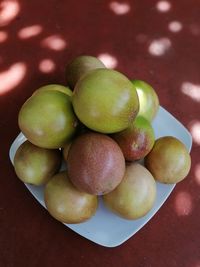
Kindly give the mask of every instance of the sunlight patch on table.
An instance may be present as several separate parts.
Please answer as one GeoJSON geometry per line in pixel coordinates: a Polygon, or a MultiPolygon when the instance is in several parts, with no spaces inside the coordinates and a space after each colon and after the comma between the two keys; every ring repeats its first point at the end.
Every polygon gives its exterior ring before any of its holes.
{"type": "Polygon", "coordinates": [[[43,40],[42,40],[41,44],[42,46],[56,51],[60,51],[65,49],[67,45],[66,41],[59,35],[53,35],[48,37],[43,40]]]}
{"type": "Polygon", "coordinates": [[[168,25],[168,29],[172,32],[176,33],[181,31],[183,27],[182,23],[178,21],[171,21],[168,25]]]}
{"type": "Polygon", "coordinates": [[[18,33],[18,37],[22,39],[28,39],[35,36],[39,35],[42,31],[43,30],[41,25],[32,25],[21,29],[18,33]]]}
{"type": "Polygon", "coordinates": [[[16,0],[4,0],[0,2],[0,26],[5,26],[7,25],[19,14],[20,10],[20,6],[18,1],[16,0]]]}
{"type": "Polygon", "coordinates": [[[39,70],[44,73],[50,73],[54,71],[56,67],[56,66],[53,60],[49,59],[44,59],[40,61],[39,66],[39,70]]]}
{"type": "Polygon", "coordinates": [[[197,143],[195,144],[200,145],[200,122],[199,120],[195,120],[191,122],[190,123],[188,127],[193,139],[194,143],[197,143]]]}
{"type": "Polygon", "coordinates": [[[124,15],[128,13],[131,9],[130,4],[125,2],[124,3],[116,2],[118,1],[114,1],[110,3],[109,6],[112,11],[117,15],[124,15]]]}
{"type": "Polygon", "coordinates": [[[0,43],[4,43],[8,38],[8,36],[7,32],[3,31],[0,31],[0,43]]]}
{"type": "Polygon", "coordinates": [[[193,208],[192,199],[190,193],[186,192],[178,192],[175,199],[175,210],[178,216],[187,216],[191,214],[193,208]]]}
{"type": "Polygon", "coordinates": [[[196,84],[189,82],[183,82],[181,88],[182,93],[183,93],[189,97],[196,102],[200,102],[200,84],[196,84]]]}
{"type": "Polygon", "coordinates": [[[20,62],[13,64],[9,69],[0,73],[0,82],[1,80],[0,87],[0,95],[5,93],[13,89],[21,83],[21,82],[24,78],[26,74],[26,70],[27,70],[25,63],[21,62],[20,62]]]}
{"type": "Polygon", "coordinates": [[[103,53],[99,55],[98,54],[98,59],[102,61],[106,67],[112,69],[117,68],[115,67],[119,64],[118,63],[117,59],[113,56],[107,53],[103,53]]]}
{"type": "Polygon", "coordinates": [[[161,39],[156,39],[151,42],[148,49],[149,53],[154,56],[161,56],[165,54],[170,48],[171,47],[171,43],[170,39],[166,38],[159,38],[161,39]]]}
{"type": "Polygon", "coordinates": [[[195,177],[194,176],[195,180],[200,187],[200,163],[197,163],[194,169],[194,173],[195,177]]]}
{"type": "Polygon", "coordinates": [[[157,2],[156,6],[157,10],[164,13],[164,12],[168,12],[171,8],[171,3],[169,1],[163,0],[158,2],[157,2]]]}

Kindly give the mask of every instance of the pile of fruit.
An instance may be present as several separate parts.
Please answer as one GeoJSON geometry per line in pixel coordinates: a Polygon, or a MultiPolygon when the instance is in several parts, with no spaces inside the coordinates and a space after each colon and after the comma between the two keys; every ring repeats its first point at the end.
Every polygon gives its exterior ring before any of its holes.
{"type": "Polygon", "coordinates": [[[159,99],[153,88],[144,81],[136,80],[130,80],[120,72],[106,68],[102,62],[95,57],[87,56],[81,56],[76,58],[67,66],[66,75],[69,87],[56,84],[47,85],[37,89],[29,99],[21,107],[18,118],[19,127],[27,139],[18,149],[14,158],[14,166],[16,174],[23,182],[39,186],[44,185],[44,197],[46,208],[53,217],[64,223],[80,223],[85,221],[95,214],[98,206],[98,196],[102,197],[105,206],[111,211],[126,219],[132,220],[142,217],[152,209],[156,196],[156,181],[163,183],[176,183],[184,179],[190,170],[191,160],[190,156],[182,142],[173,136],[166,136],[155,140],[154,131],[151,124],[159,109],[159,99]],[[64,159],[68,168],[64,171],[60,171],[61,164],[64,159]]]}

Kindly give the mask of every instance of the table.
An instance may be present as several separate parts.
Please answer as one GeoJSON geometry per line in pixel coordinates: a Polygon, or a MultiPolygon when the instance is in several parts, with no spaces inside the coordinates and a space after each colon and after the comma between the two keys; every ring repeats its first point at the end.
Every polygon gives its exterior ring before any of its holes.
{"type": "Polygon", "coordinates": [[[46,1],[2,0],[0,4],[0,111],[1,147],[0,164],[1,168],[0,217],[0,267],[67,266],[72,267],[77,266],[155,267],[159,266],[172,267],[200,267],[200,165],[199,156],[200,134],[200,73],[200,18],[199,14],[200,6],[200,0],[180,1],[171,0],[99,1],[90,0],[80,1],[60,1],[52,0],[46,1]],[[37,202],[17,178],[8,157],[9,148],[12,142],[19,132],[17,118],[20,107],[25,101],[36,89],[45,84],[54,83],[66,84],[65,75],[65,66],[75,57],[82,54],[97,56],[108,66],[124,73],[130,78],[142,79],[150,83],[155,89],[159,97],[161,104],[188,128],[193,136],[192,161],[192,168],[187,178],[176,186],[171,196],[159,211],[144,228],[122,245],[114,248],[106,248],[93,243],[83,238],[52,218],[37,202]]]}

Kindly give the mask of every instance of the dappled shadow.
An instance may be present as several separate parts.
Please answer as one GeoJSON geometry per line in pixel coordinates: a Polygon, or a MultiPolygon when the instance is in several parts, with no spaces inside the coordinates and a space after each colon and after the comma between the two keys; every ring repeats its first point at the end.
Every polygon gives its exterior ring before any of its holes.
{"type": "Polygon", "coordinates": [[[186,95],[194,101],[196,102],[200,102],[200,84],[194,84],[190,82],[183,82],[181,86],[181,89],[182,93],[186,95]]]}
{"type": "Polygon", "coordinates": [[[175,206],[174,204],[175,212],[176,212],[178,216],[186,216],[190,215],[193,210],[193,203],[191,194],[186,191],[181,191],[177,193],[175,197],[175,206]]]}
{"type": "Polygon", "coordinates": [[[196,119],[196,120],[189,121],[191,122],[188,125],[188,127],[192,136],[194,144],[199,145],[200,147],[200,121],[196,119]]]}
{"type": "Polygon", "coordinates": [[[194,168],[194,178],[198,186],[199,185],[200,187],[200,163],[197,163],[194,168]]]}
{"type": "Polygon", "coordinates": [[[21,39],[28,39],[32,37],[34,37],[40,34],[43,30],[42,26],[40,25],[30,25],[32,26],[27,26],[23,28],[20,31],[19,29],[18,36],[21,39]]]}
{"type": "Polygon", "coordinates": [[[118,62],[118,60],[113,56],[107,53],[104,53],[100,54],[97,56],[104,64],[107,68],[109,68],[113,69],[117,68],[118,62]]]}
{"type": "MultiPolygon", "coordinates": [[[[26,99],[39,87],[45,84],[52,83],[66,84],[65,73],[65,66],[75,57],[82,54],[97,56],[110,68],[115,68],[125,74],[130,78],[141,79],[146,81],[154,87],[160,99],[160,104],[168,110],[189,129],[193,137],[194,143],[192,151],[192,168],[187,178],[178,184],[168,200],[149,224],[129,242],[135,246],[126,247],[129,254],[126,258],[127,266],[132,266],[132,247],[137,252],[134,257],[138,263],[136,266],[163,266],[166,256],[170,267],[175,266],[184,260],[186,267],[197,267],[198,261],[193,260],[199,256],[199,236],[200,200],[199,196],[200,180],[199,142],[200,130],[199,121],[200,107],[199,103],[200,87],[200,55],[199,51],[200,43],[200,19],[198,7],[199,1],[152,0],[98,1],[87,0],[83,1],[62,1],[52,0],[47,2],[28,0],[1,0],[0,5],[0,119],[2,142],[2,154],[6,160],[1,164],[5,178],[10,168],[7,158],[8,151],[12,141],[19,131],[17,124],[17,117],[19,109],[26,99]],[[145,242],[145,235],[152,242],[145,242]],[[141,246],[136,242],[141,238],[141,246]],[[145,263],[146,254],[148,258],[145,263]],[[159,257],[155,257],[158,253],[159,257]]],[[[20,196],[17,195],[15,185],[2,178],[2,188],[8,188],[8,192],[12,192],[16,208],[20,203],[20,196]]],[[[15,214],[11,220],[7,220],[6,226],[12,229],[14,220],[16,229],[22,229],[21,222],[15,214]]],[[[49,236],[49,229],[45,223],[43,231],[49,236]]],[[[65,239],[60,254],[65,255],[65,239]]],[[[21,244],[21,235],[16,239],[16,244],[21,244]]],[[[124,258],[123,249],[119,248],[119,253],[124,258]]],[[[117,257],[108,251],[107,257],[117,257]]],[[[6,199],[5,207],[9,210],[9,203],[6,199]]],[[[26,219],[26,223],[31,218],[26,213],[26,219]]],[[[9,249],[9,254],[13,255],[13,249],[9,249]]],[[[2,243],[6,242],[7,235],[2,243]]],[[[87,242],[81,238],[81,242],[87,242]]],[[[52,244],[52,250],[56,247],[52,244]]],[[[98,251],[103,250],[99,246],[98,251]]],[[[26,236],[26,232],[21,234],[26,236]]],[[[23,246],[19,248],[23,251],[23,246]]],[[[93,258],[98,260],[98,256],[93,258]]],[[[92,249],[92,245],[88,248],[92,249]]]]}
{"type": "Polygon", "coordinates": [[[163,12],[163,13],[167,12],[171,9],[171,5],[170,1],[165,0],[161,0],[157,2],[156,7],[159,12],[163,12]]]}
{"type": "Polygon", "coordinates": [[[12,65],[6,70],[0,73],[0,82],[1,80],[0,87],[0,95],[4,94],[18,86],[24,78],[27,70],[26,65],[24,62],[17,62],[12,65]]]}
{"type": "Polygon", "coordinates": [[[127,14],[130,10],[131,9],[131,5],[129,3],[125,2],[121,3],[116,1],[113,1],[109,3],[110,10],[114,12],[114,14],[119,15],[123,15],[127,14]]]}
{"type": "Polygon", "coordinates": [[[7,26],[10,22],[14,20],[19,13],[20,11],[20,5],[18,0],[2,0],[0,4],[0,26],[7,26]]]}

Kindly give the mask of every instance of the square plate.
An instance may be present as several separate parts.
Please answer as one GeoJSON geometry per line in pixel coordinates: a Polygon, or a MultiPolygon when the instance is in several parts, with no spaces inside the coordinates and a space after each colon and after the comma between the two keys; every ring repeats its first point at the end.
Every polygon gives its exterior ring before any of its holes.
{"type": "MultiPolygon", "coordinates": [[[[99,206],[97,211],[95,215],[91,219],[86,222],[79,224],[64,224],[68,227],[82,236],[94,242],[103,246],[110,247],[114,247],[120,245],[132,236],[146,224],[154,215],[160,208],[169,196],[176,184],[167,185],[163,184],[157,182],[157,195],[155,203],[153,207],[149,213],[145,216],[139,219],[132,221],[127,220],[123,219],[112,213],[104,207],[101,197],[99,197],[99,206]]],[[[176,119],[168,112],[164,108],[160,107],[156,117],[153,122],[153,126],[155,133],[156,139],[162,136],[170,135],[175,137],[182,141],[190,152],[192,144],[192,138],[190,134],[186,128],[176,119]]],[[[25,185],[31,193],[44,208],[46,208],[44,202],[43,195],[43,191],[44,187],[38,187],[26,184],[25,185]]],[[[18,147],[26,140],[26,139],[21,132],[14,141],[10,148],[9,154],[11,162],[13,163],[14,156],[18,147]]]]}

